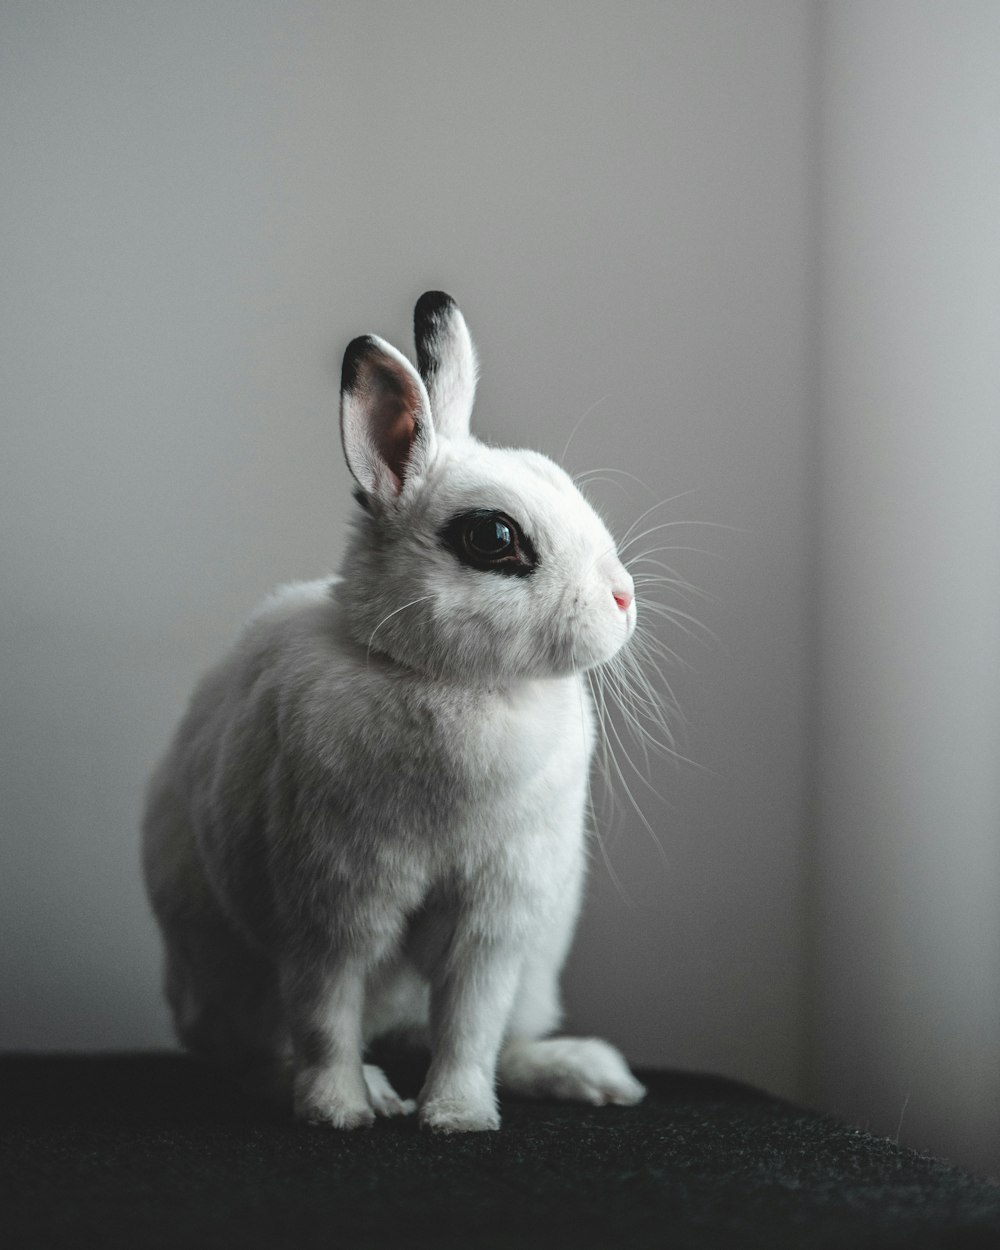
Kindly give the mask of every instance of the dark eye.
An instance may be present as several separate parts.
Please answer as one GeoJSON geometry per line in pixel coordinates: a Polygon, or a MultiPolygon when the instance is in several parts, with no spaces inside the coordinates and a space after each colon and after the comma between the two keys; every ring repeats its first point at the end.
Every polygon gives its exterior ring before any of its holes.
{"type": "Polygon", "coordinates": [[[533,571],[538,562],[533,546],[518,524],[509,515],[496,511],[481,509],[459,514],[451,519],[441,531],[441,540],[461,562],[478,569],[517,576],[525,576],[533,571]]]}
{"type": "Polygon", "coordinates": [[[514,550],[514,541],[511,527],[498,515],[478,519],[470,523],[464,536],[467,546],[475,555],[488,559],[503,557],[514,550]]]}

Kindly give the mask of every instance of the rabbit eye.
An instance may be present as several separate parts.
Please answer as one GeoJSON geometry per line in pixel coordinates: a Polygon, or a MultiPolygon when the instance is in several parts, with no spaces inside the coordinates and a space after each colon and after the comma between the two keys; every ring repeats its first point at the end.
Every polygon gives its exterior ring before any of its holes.
{"type": "Polygon", "coordinates": [[[469,525],[465,536],[468,547],[475,555],[490,559],[502,557],[514,550],[514,541],[511,528],[500,516],[478,519],[469,525]]]}
{"type": "Polygon", "coordinates": [[[538,562],[533,546],[516,522],[504,513],[488,510],[476,510],[460,514],[447,523],[441,533],[442,541],[461,562],[477,569],[524,577],[533,571],[538,562]]]}

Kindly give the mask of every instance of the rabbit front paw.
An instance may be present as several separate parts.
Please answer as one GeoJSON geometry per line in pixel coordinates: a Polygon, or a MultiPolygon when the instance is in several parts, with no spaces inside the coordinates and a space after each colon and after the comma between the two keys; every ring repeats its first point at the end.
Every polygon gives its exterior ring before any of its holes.
{"type": "Polygon", "coordinates": [[[346,1072],[340,1069],[307,1069],[296,1076],[294,1087],[294,1110],[296,1118],[311,1124],[319,1124],[341,1129],[354,1129],[372,1126],[375,1118],[375,1111],[368,1097],[367,1082],[358,1080],[353,1072],[346,1072]]]}
{"type": "Polygon", "coordinates": [[[501,1124],[492,1081],[478,1073],[473,1076],[456,1074],[449,1080],[429,1080],[421,1094],[419,1118],[421,1126],[444,1134],[498,1130],[501,1124]]]}
{"type": "Polygon", "coordinates": [[[459,1099],[441,1098],[424,1104],[420,1110],[420,1124],[438,1133],[446,1134],[497,1130],[500,1126],[500,1116],[495,1106],[482,1106],[459,1099]]]}

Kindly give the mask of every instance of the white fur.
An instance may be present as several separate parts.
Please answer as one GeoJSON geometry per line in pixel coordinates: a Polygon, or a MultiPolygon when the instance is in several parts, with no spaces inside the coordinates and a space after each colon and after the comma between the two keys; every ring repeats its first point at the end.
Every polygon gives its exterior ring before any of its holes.
{"type": "Polygon", "coordinates": [[[286,587],[259,608],[231,653],[203,679],[150,789],[143,841],[147,886],[165,939],[167,992],[181,1041],[230,1068],[252,1088],[275,1088],[289,1067],[296,1114],[346,1129],[411,1110],[362,1054],[372,1038],[401,1029],[428,1037],[433,1059],[419,1102],[421,1123],[444,1132],[498,1128],[495,1080],[526,1095],[629,1103],[644,1093],[616,1050],[596,1040],[545,1039],[560,1023],[558,980],[577,919],[584,871],[584,802],[595,731],[583,670],[614,656],[635,628],[635,606],[622,612],[611,593],[633,589],[608,532],[562,470],[539,454],[486,447],[466,432],[476,366],[462,316],[452,305],[446,333],[436,334],[430,391],[448,405],[447,429],[435,429],[428,389],[403,356],[378,339],[365,340],[341,399],[346,458],[368,500],[353,532],[339,578],[286,587]],[[449,517],[476,508],[497,509],[518,520],[537,548],[540,564],[530,576],[505,576],[463,565],[439,538],[449,517]],[[381,454],[403,403],[408,454],[391,469],[381,454]]]}

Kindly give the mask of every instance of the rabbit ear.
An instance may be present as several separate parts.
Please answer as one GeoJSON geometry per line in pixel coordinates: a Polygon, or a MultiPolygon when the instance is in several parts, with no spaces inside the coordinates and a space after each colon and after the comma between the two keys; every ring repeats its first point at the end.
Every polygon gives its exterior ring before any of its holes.
{"type": "Polygon", "coordinates": [[[475,351],[465,321],[454,300],[444,292],[430,291],[420,297],[414,310],[414,332],[419,372],[427,388],[438,432],[453,437],[468,434],[472,407],[475,395],[478,366],[475,351]]]}
{"type": "Polygon", "coordinates": [[[388,503],[398,497],[410,480],[421,475],[434,456],[435,440],[428,396],[420,377],[402,354],[377,336],[363,336],[350,342],[344,354],[341,388],[341,434],[347,466],[365,494],[388,503]]]}

